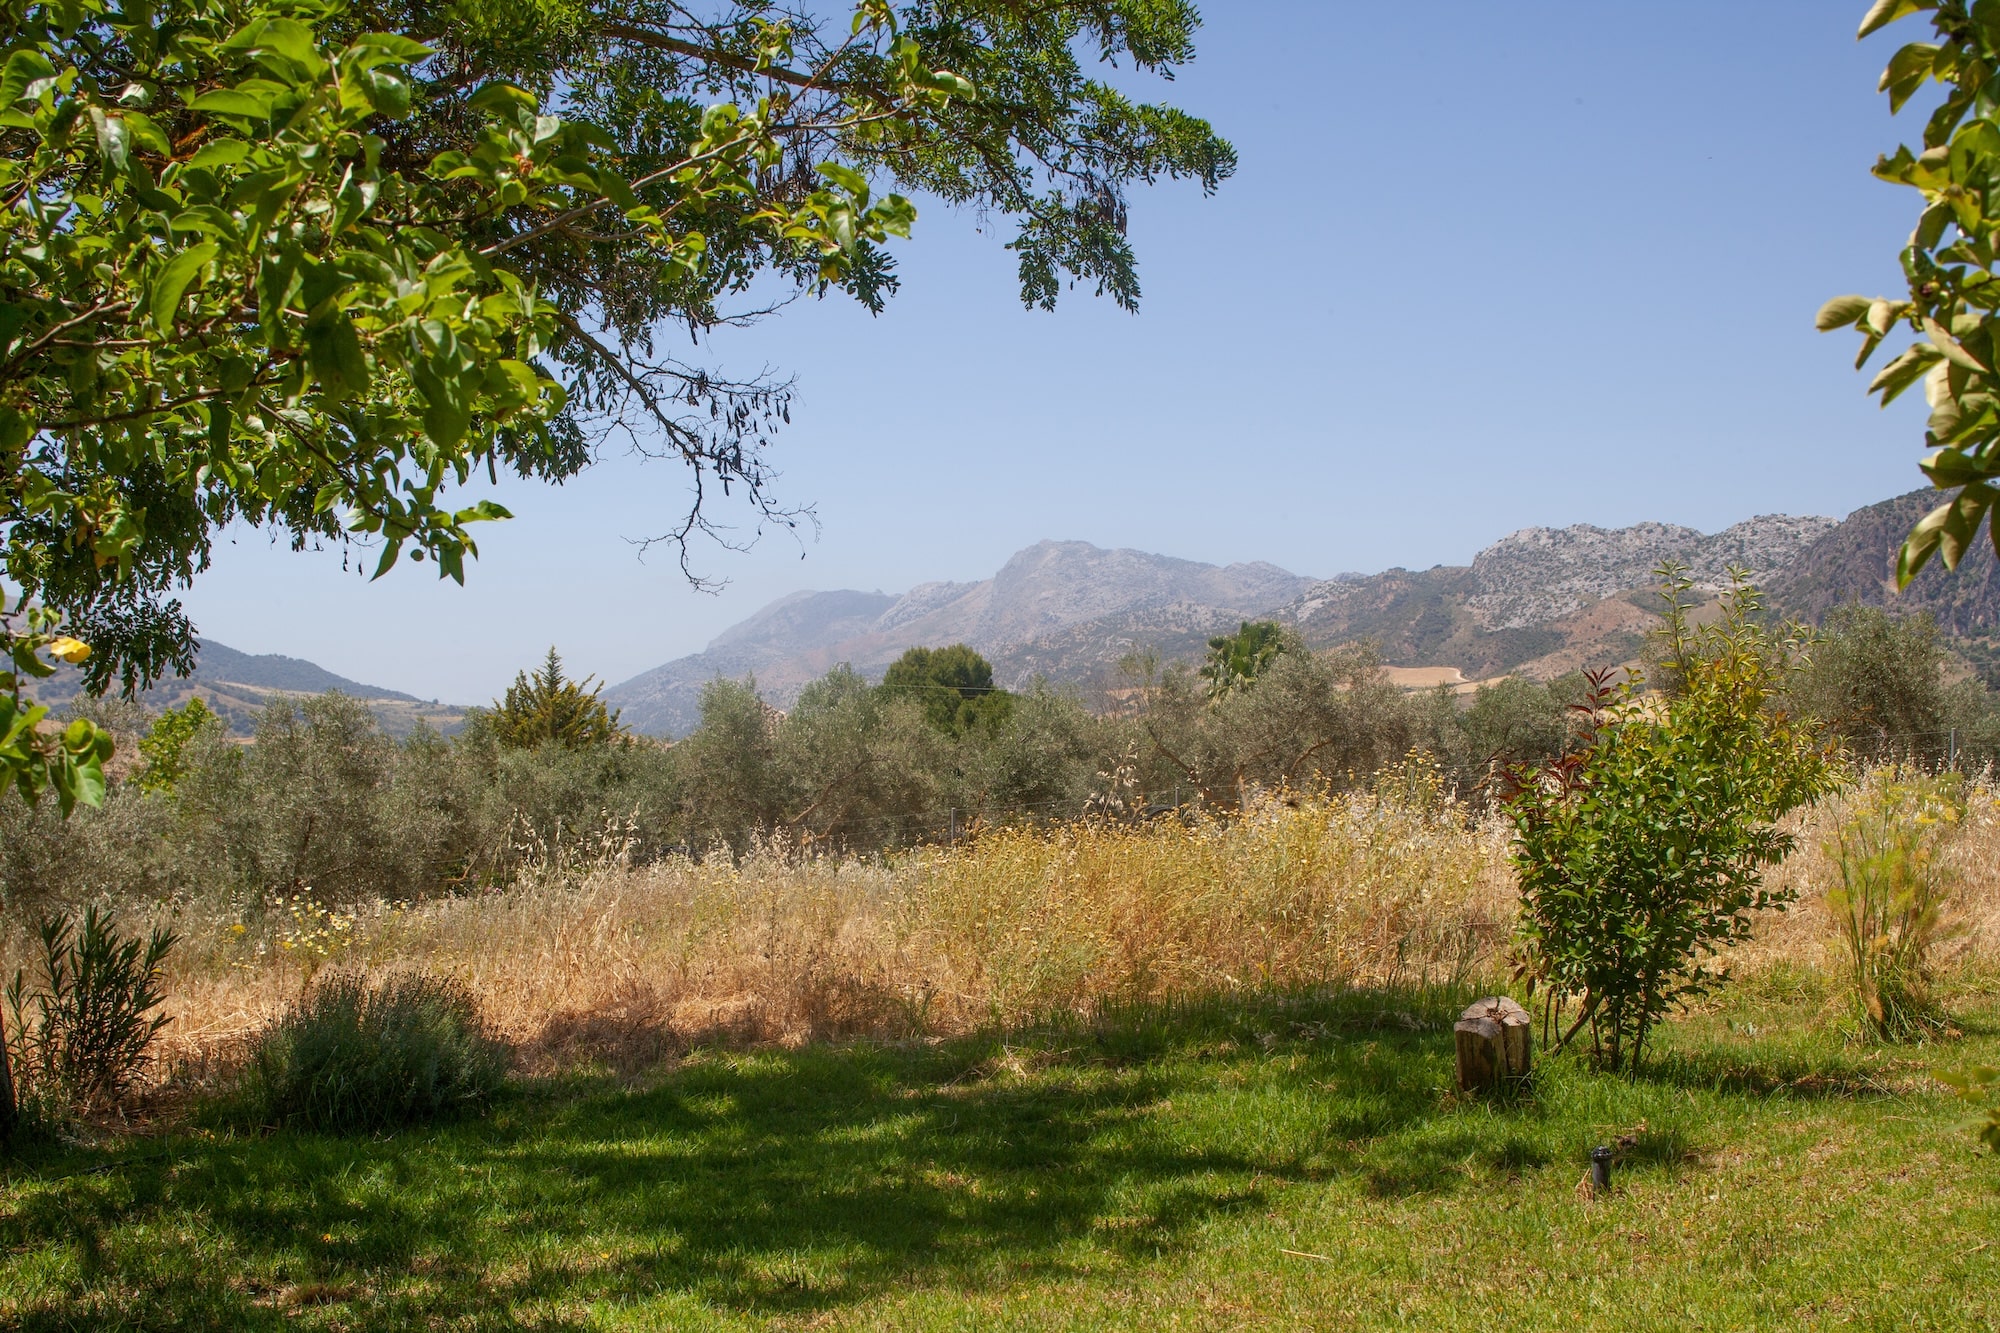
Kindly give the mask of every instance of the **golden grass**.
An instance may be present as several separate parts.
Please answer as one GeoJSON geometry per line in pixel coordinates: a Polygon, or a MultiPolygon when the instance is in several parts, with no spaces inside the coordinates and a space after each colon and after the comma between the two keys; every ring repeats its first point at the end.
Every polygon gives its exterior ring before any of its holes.
{"type": "MultiPolygon", "coordinates": [[[[166,978],[174,1020],[164,1037],[170,1060],[207,1061],[283,1011],[314,967],[425,968],[464,979],[531,1070],[595,1063],[631,1072],[702,1039],[790,1043],[829,1038],[943,1036],[1118,1001],[1224,991],[1441,980],[1498,970],[1515,909],[1505,830],[1438,799],[1423,781],[1369,793],[1272,799],[1241,820],[1158,821],[1143,827],[1091,823],[987,831],[966,846],[922,850],[874,863],[759,853],[629,866],[612,839],[582,863],[541,865],[510,888],[408,904],[364,903],[345,916],[283,905],[246,916],[179,913],[184,937],[166,978]]],[[[1820,897],[1834,873],[1821,843],[1847,798],[1834,798],[1795,819],[1802,850],[1772,878],[1801,894],[1791,912],[1769,914],[1728,962],[1739,976],[1784,963],[1832,976],[1841,966],[1820,897]]],[[[1980,784],[1952,856],[1959,869],[1957,959],[2000,957],[2000,790],[1980,784]]]]}
{"type": "Polygon", "coordinates": [[[285,901],[246,916],[179,914],[185,937],[166,978],[175,1020],[166,1033],[168,1055],[195,1060],[227,1047],[283,1011],[316,967],[424,968],[461,977],[532,1068],[594,1060],[632,1069],[707,1036],[785,1042],[853,1036],[943,1035],[1121,1000],[1203,991],[1445,978],[1474,964],[1503,937],[1512,903],[1502,835],[1425,791],[1273,799],[1247,819],[990,830],[964,847],[923,849],[879,863],[791,857],[765,849],[735,864],[724,856],[629,866],[613,847],[583,864],[538,867],[510,888],[409,904],[369,903],[339,914],[285,901]]]}
{"type": "MultiPolygon", "coordinates": [[[[1733,970],[1750,973],[1780,962],[1836,974],[1845,966],[1839,928],[1825,908],[1824,893],[1841,879],[1828,845],[1834,829],[1846,818],[1861,789],[1857,786],[1827,798],[1787,822],[1798,837],[1798,851],[1766,879],[1770,885],[1796,891],[1799,900],[1789,911],[1765,914],[1752,941],[1731,952],[1733,970]]],[[[1945,861],[1955,881],[1947,919],[1951,939],[1935,962],[1947,970],[1978,962],[2000,961],[2000,786],[1989,776],[1967,784],[1968,805],[1962,828],[1946,846],[1945,861]]]]}

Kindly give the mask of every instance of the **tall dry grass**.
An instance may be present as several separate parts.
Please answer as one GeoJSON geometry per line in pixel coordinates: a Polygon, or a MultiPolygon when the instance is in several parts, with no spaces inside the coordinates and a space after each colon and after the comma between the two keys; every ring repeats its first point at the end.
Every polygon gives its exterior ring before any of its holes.
{"type": "MultiPolygon", "coordinates": [[[[372,902],[341,915],[295,900],[250,909],[182,907],[173,917],[185,941],[169,964],[168,1062],[212,1060],[285,1010],[317,968],[424,969],[464,981],[531,1071],[593,1063],[631,1072],[703,1039],[785,1043],[827,1038],[947,1035],[1126,1001],[1240,990],[1440,981],[1498,973],[1516,908],[1504,828],[1442,800],[1420,774],[1358,794],[1273,797],[1240,819],[989,829],[967,843],[870,862],[800,857],[765,847],[744,856],[629,865],[616,829],[588,849],[552,849],[509,888],[403,904],[372,902]]],[[[1835,797],[1795,818],[1801,851],[1773,877],[1800,892],[1792,911],[1769,914],[1729,962],[1739,976],[1783,967],[1835,977],[1839,936],[1822,897],[1839,876],[1822,845],[1853,797],[1835,797]]],[[[2000,790],[1975,782],[1964,827],[1947,850],[1957,872],[1951,965],[2000,958],[2000,790]]]]}
{"type": "Polygon", "coordinates": [[[989,830],[961,847],[925,849],[881,862],[802,858],[765,847],[745,857],[628,865],[614,836],[588,856],[540,862],[510,888],[408,904],[370,903],[341,914],[289,899],[246,914],[183,909],[176,918],[187,942],[171,961],[169,1055],[203,1060],[280,1015],[318,968],[424,969],[462,979],[532,1069],[595,1061],[629,1070],[706,1037],[787,1042],[837,1037],[943,1035],[1121,1000],[1153,999],[1197,991],[1450,978],[1475,967],[1505,935],[1512,903],[1502,837],[1421,784],[1352,795],[1283,796],[1238,819],[989,830]]]}
{"type": "MultiPolygon", "coordinates": [[[[1764,914],[1751,942],[1732,951],[1731,966],[1738,974],[1752,974],[1782,966],[1836,978],[1845,968],[1845,921],[1827,904],[1827,892],[1843,884],[1837,857],[1838,831],[1850,822],[1884,774],[1878,770],[1862,775],[1858,782],[1790,818],[1788,825],[1798,838],[1798,851],[1768,877],[1771,884],[1797,893],[1797,902],[1787,911],[1764,914]]],[[[1943,971],[1972,975],[1980,985],[2000,962],[2000,783],[1991,773],[1974,777],[1965,787],[1966,808],[1957,828],[1939,844],[1940,870],[1953,885],[1936,932],[1942,940],[1934,960],[1943,971]]]]}

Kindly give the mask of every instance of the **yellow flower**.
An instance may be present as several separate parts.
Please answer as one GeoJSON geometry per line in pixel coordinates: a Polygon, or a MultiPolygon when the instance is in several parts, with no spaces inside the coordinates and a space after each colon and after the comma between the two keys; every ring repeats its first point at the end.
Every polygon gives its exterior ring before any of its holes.
{"type": "Polygon", "coordinates": [[[76,665],[86,660],[92,653],[90,646],[79,640],[66,635],[56,637],[46,646],[49,653],[61,660],[76,665]]]}

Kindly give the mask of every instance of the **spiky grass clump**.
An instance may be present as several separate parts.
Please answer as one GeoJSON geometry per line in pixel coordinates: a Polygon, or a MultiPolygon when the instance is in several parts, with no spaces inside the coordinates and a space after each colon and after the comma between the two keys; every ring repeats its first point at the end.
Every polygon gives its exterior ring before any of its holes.
{"type": "Polygon", "coordinates": [[[376,1132],[482,1110],[502,1088],[506,1069],[506,1049],[489,1034],[473,995],[458,981],[403,971],[373,982],[349,972],[320,977],[293,1008],[258,1037],[244,1074],[240,1110],[258,1123],[337,1133],[376,1132]]]}

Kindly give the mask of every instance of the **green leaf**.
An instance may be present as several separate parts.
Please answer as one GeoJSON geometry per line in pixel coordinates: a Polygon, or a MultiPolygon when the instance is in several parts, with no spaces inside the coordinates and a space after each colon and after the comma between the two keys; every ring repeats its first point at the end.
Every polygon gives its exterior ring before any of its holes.
{"type": "Polygon", "coordinates": [[[239,163],[249,154],[250,146],[242,140],[233,138],[214,141],[201,147],[184,165],[189,168],[210,169],[239,163]]]}
{"type": "Polygon", "coordinates": [[[480,521],[493,521],[510,519],[514,516],[504,507],[494,501],[482,499],[472,507],[457,511],[453,517],[453,521],[458,524],[480,521]]]}
{"type": "Polygon", "coordinates": [[[1965,369],[1981,375],[1990,373],[1960,342],[1934,320],[1927,317],[1921,322],[1931,345],[1948,361],[1965,369]]]}
{"type": "Polygon", "coordinates": [[[166,266],[154,285],[150,309],[155,325],[164,332],[173,327],[180,303],[187,289],[201,271],[220,251],[215,242],[203,242],[176,255],[166,266]]]}
{"type": "Polygon", "coordinates": [[[151,118],[140,112],[127,110],[122,116],[130,139],[141,147],[147,148],[164,158],[171,158],[173,154],[172,146],[165,134],[151,118]]]}
{"type": "Polygon", "coordinates": [[[1923,10],[1935,9],[1937,0],[1875,0],[1861,22],[1856,39],[1864,38],[1893,22],[1923,10]]]}
{"type": "Polygon", "coordinates": [[[1931,76],[1940,47],[1927,43],[1909,43],[1892,56],[1880,79],[1878,90],[1888,92],[1892,114],[1898,111],[1931,76]]]}
{"type": "Polygon", "coordinates": [[[426,58],[435,53],[433,49],[409,38],[391,33],[369,32],[355,38],[350,49],[367,53],[400,63],[412,63],[426,58]]]}
{"type": "Polygon", "coordinates": [[[413,96],[409,81],[395,73],[376,70],[366,70],[358,73],[352,82],[354,90],[367,106],[379,114],[393,118],[400,118],[408,111],[413,96]]]}
{"type": "Polygon", "coordinates": [[[191,109],[207,114],[258,121],[268,119],[273,102],[267,97],[259,97],[239,90],[223,89],[200,94],[189,103],[191,109]]]}
{"type": "Polygon", "coordinates": [[[817,169],[818,173],[864,202],[870,193],[867,179],[857,171],[841,163],[829,161],[818,164],[817,169]]]}
{"type": "Polygon", "coordinates": [[[456,447],[470,425],[470,413],[465,404],[460,380],[461,369],[444,358],[422,358],[412,363],[411,373],[424,399],[422,415],[426,430],[434,442],[446,448],[456,447]]]}
{"type": "Polygon", "coordinates": [[[1882,393],[1882,406],[1886,406],[1925,375],[1930,367],[1942,357],[1942,353],[1927,343],[1912,345],[1879,372],[1869,386],[1869,393],[1882,393]]]}
{"type": "Polygon", "coordinates": [[[1873,303],[1870,298],[1857,295],[1846,295],[1827,301],[1820,309],[1815,318],[1815,329],[1825,332],[1853,326],[1868,313],[1873,303]]]}
{"type": "Polygon", "coordinates": [[[345,312],[336,312],[333,316],[312,321],[305,331],[313,374],[329,397],[338,400],[365,393],[370,385],[370,369],[352,321],[345,312]]]}
{"type": "Polygon", "coordinates": [[[64,815],[69,814],[78,803],[96,809],[102,806],[106,792],[106,781],[100,760],[94,754],[82,760],[67,759],[58,766],[63,779],[58,786],[58,794],[64,815]]]}
{"type": "Polygon", "coordinates": [[[107,114],[102,108],[91,106],[88,114],[94,129],[100,157],[108,171],[123,172],[129,157],[129,135],[122,117],[107,114]]]}
{"type": "Polygon", "coordinates": [[[482,85],[468,100],[468,105],[472,110],[503,114],[510,111],[525,111],[531,114],[539,111],[539,101],[534,95],[513,84],[496,81],[482,85]]]}
{"type": "Polygon", "coordinates": [[[232,423],[233,411],[231,404],[227,400],[219,399],[209,403],[208,437],[211,453],[222,454],[228,447],[232,423]]]}
{"type": "Polygon", "coordinates": [[[36,98],[56,76],[55,67],[36,49],[24,49],[11,53],[0,73],[0,106],[10,107],[19,102],[36,98]]]}
{"type": "MultiPolygon", "coordinates": [[[[320,54],[312,27],[293,19],[271,18],[251,23],[224,43],[224,50],[274,54],[309,75],[316,76],[326,68],[326,59],[320,54]]],[[[282,66],[274,67],[267,60],[258,62],[283,78],[282,66]]]]}

